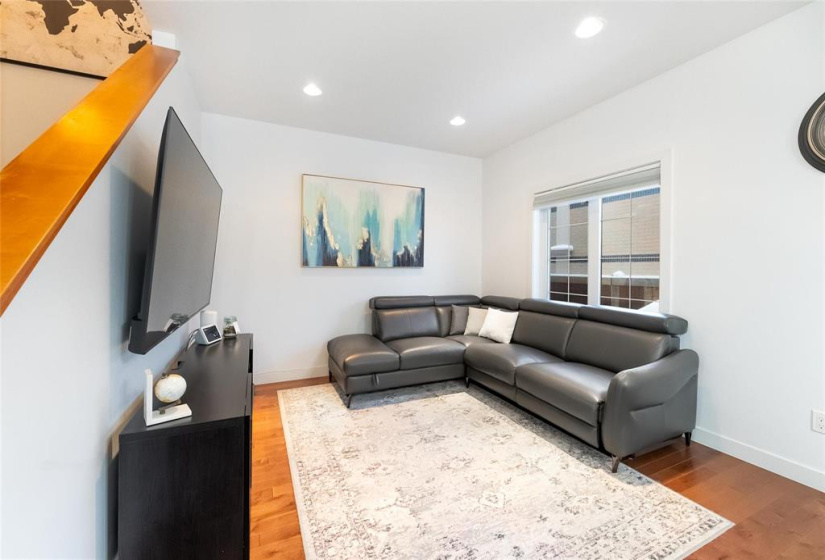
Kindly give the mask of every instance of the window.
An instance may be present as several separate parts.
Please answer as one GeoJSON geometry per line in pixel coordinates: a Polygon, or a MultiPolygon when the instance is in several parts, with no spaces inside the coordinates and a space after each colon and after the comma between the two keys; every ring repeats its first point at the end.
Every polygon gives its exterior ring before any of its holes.
{"type": "Polygon", "coordinates": [[[601,286],[600,301],[602,305],[639,309],[659,302],[660,267],[660,186],[605,197],[601,197],[601,286]]]}
{"type": "Polygon", "coordinates": [[[579,303],[588,303],[588,277],[589,261],[588,257],[589,219],[589,201],[554,206],[550,208],[548,235],[549,235],[549,299],[579,303]]]}
{"type": "Polygon", "coordinates": [[[564,302],[597,304],[633,309],[658,310],[660,297],[661,215],[660,171],[658,164],[593,181],[540,193],[535,198],[537,253],[537,281],[534,290],[536,296],[564,302]]]}

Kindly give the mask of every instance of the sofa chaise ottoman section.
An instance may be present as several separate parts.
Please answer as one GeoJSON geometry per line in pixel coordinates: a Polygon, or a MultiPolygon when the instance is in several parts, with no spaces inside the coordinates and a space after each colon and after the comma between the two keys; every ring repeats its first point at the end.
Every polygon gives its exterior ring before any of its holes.
{"type": "Polygon", "coordinates": [[[397,371],[400,367],[400,359],[398,354],[375,337],[365,334],[353,334],[338,337],[329,341],[327,347],[328,352],[329,380],[335,379],[345,392],[348,406],[352,394],[350,387],[354,385],[362,385],[376,374],[397,371]],[[366,378],[359,383],[352,380],[359,377],[366,378]]]}
{"type": "Polygon", "coordinates": [[[328,342],[328,352],[330,357],[338,366],[345,377],[392,371],[399,369],[400,365],[399,355],[373,336],[365,334],[342,335],[328,342]]]}
{"type": "Polygon", "coordinates": [[[448,303],[476,304],[481,300],[474,296],[452,296],[441,298],[426,296],[403,297],[374,298],[369,301],[372,312],[372,335],[360,334],[339,337],[328,342],[330,379],[334,378],[344,392],[346,405],[350,405],[352,395],[419,384],[463,378],[465,374],[463,358],[466,346],[442,336],[449,320],[448,303]],[[435,306],[436,300],[444,304],[440,309],[435,306]]]}

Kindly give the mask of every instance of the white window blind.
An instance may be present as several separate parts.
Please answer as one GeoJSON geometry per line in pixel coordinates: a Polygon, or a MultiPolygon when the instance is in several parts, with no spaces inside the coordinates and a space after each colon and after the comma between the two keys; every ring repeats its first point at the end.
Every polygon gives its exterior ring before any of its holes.
{"type": "Polygon", "coordinates": [[[660,162],[655,163],[578,183],[535,193],[533,205],[534,209],[549,207],[561,201],[584,199],[597,195],[601,195],[650,186],[658,186],[660,182],[660,162]]]}

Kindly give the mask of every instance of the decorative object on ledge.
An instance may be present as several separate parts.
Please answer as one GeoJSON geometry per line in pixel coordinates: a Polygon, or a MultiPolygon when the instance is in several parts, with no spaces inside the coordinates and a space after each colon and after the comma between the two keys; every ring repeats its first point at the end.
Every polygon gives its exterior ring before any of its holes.
{"type": "Polygon", "coordinates": [[[156,398],[161,402],[167,405],[172,404],[178,404],[181,398],[185,392],[187,387],[185,379],[180,375],[172,373],[164,373],[154,386],[154,393],[156,398]]]}
{"type": "Polygon", "coordinates": [[[142,47],[151,42],[151,27],[138,0],[32,0],[0,2],[0,58],[19,63],[96,77],[107,77],[142,47]]]}
{"type": "Polygon", "coordinates": [[[0,174],[0,278],[0,315],[4,311],[133,124],[176,63],[180,52],[148,44],[100,84],[77,105],[3,168],[0,174]]]}
{"type": "Polygon", "coordinates": [[[239,324],[235,315],[224,317],[224,326],[223,335],[225,339],[229,339],[236,338],[240,332],[239,324]]]}
{"type": "MultiPolygon", "coordinates": [[[[147,426],[150,426],[183,418],[190,417],[193,413],[187,404],[180,404],[162,407],[157,410],[153,410],[153,397],[155,393],[153,389],[154,383],[153,375],[151,369],[145,369],[145,376],[144,405],[144,419],[147,426]]],[[[185,380],[183,384],[185,392],[185,380]]],[[[163,379],[158,381],[159,385],[163,379]]],[[[163,387],[160,392],[164,392],[163,387]]],[[[184,392],[180,392],[181,397],[184,392]]],[[[182,380],[182,377],[176,375],[182,380]]]]}
{"type": "Polygon", "coordinates": [[[799,148],[804,158],[815,168],[820,171],[825,172],[825,93],[816,100],[816,101],[807,112],[800,126],[798,138],[799,148]]]}
{"type": "Polygon", "coordinates": [[[424,188],[304,174],[302,184],[302,266],[307,267],[330,267],[349,268],[364,267],[381,268],[404,267],[424,267],[424,212],[425,192],[424,188]]]}
{"type": "Polygon", "coordinates": [[[214,310],[208,309],[203,309],[200,314],[200,324],[202,328],[208,325],[217,324],[218,320],[218,312],[214,310]]]}

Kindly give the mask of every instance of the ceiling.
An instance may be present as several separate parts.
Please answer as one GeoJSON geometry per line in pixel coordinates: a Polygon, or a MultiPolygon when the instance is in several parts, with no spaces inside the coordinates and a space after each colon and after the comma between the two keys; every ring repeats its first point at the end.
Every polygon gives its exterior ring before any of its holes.
{"type": "Polygon", "coordinates": [[[789,2],[477,2],[374,2],[292,3],[225,1],[199,2],[151,0],[143,3],[154,29],[176,34],[204,111],[452,153],[482,157],[659,74],[803,5],[789,2]],[[585,41],[572,34],[581,19],[592,14],[608,19],[603,33],[585,41]],[[301,90],[310,81],[324,90],[320,97],[308,97],[301,90]],[[458,114],[468,121],[462,127],[451,126],[448,121],[458,114]]]}

